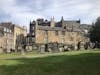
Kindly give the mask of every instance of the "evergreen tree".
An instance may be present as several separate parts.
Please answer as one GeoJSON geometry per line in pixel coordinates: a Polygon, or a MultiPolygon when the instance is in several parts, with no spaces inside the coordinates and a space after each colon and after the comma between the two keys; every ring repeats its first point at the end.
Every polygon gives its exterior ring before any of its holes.
{"type": "Polygon", "coordinates": [[[92,42],[96,42],[96,41],[100,42],[100,17],[98,17],[95,23],[96,24],[92,24],[92,27],[90,31],[90,38],[92,42]]]}

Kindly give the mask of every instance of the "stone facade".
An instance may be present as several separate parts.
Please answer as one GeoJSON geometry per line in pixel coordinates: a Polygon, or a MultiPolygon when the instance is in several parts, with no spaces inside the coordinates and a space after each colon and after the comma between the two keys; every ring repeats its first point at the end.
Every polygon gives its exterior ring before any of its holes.
{"type": "Polygon", "coordinates": [[[13,25],[13,29],[14,39],[14,48],[17,49],[18,49],[19,45],[20,47],[22,43],[23,42],[25,37],[26,37],[27,33],[27,28],[25,26],[21,27],[17,25],[13,25]]]}
{"type": "Polygon", "coordinates": [[[1,33],[0,38],[0,50],[1,48],[2,52],[6,52],[9,53],[11,49],[14,49],[14,45],[13,44],[14,40],[13,37],[14,39],[13,34],[11,30],[12,29],[10,29],[6,27],[0,26],[0,35],[1,33]]]}
{"type": "Polygon", "coordinates": [[[2,29],[3,26],[4,31],[3,29],[3,36],[1,37],[3,41],[2,46],[4,48],[9,47],[6,49],[12,49],[16,50],[17,49],[19,45],[21,45],[24,40],[24,39],[27,34],[27,29],[24,25],[23,27],[13,24],[10,22],[3,22],[5,23],[0,23],[1,28],[0,26],[0,28],[2,31],[2,29]],[[10,47],[11,44],[12,47],[10,47]],[[9,45],[9,46],[8,47],[8,45],[9,45]]]}
{"type": "MultiPolygon", "coordinates": [[[[84,42],[88,40],[89,42],[89,38],[85,36],[85,30],[80,23],[80,20],[72,21],[65,21],[62,16],[61,21],[57,22],[54,21],[54,18],[51,18],[51,21],[46,20],[42,19],[38,19],[35,21],[30,22],[30,33],[29,33],[31,38],[33,38],[34,43],[49,43],[53,42],[52,43],[54,42],[68,44],[73,44],[75,45],[79,42],[77,41],[81,41],[84,42]]],[[[89,29],[88,25],[87,27],[87,31],[89,29]]]]}

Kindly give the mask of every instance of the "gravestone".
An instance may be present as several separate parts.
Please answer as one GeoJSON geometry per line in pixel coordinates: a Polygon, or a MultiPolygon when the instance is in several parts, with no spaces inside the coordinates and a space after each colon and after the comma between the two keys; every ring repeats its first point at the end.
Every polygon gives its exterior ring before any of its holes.
{"type": "Polygon", "coordinates": [[[40,45],[40,53],[45,53],[45,45],[40,45]]]}

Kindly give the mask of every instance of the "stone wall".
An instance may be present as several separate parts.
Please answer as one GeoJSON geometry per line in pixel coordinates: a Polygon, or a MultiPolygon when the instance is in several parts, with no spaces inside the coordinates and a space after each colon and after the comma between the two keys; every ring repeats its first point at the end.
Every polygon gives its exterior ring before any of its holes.
{"type": "Polygon", "coordinates": [[[78,42],[79,41],[84,41],[84,35],[83,37],[80,33],[79,35],[79,32],[71,32],[65,31],[65,35],[62,35],[62,31],[58,31],[58,35],[56,35],[56,31],[50,31],[40,30],[36,30],[36,35],[35,39],[36,43],[48,43],[53,42],[62,43],[71,44],[75,44],[75,46],[78,42]]]}

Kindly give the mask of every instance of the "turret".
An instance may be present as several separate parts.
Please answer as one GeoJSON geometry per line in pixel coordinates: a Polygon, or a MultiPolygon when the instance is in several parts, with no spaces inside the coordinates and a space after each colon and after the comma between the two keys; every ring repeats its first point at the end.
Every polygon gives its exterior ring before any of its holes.
{"type": "Polygon", "coordinates": [[[61,26],[64,27],[64,20],[62,15],[61,22],[61,26]]]}

